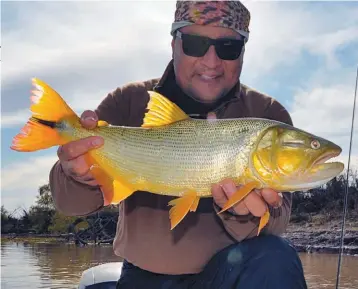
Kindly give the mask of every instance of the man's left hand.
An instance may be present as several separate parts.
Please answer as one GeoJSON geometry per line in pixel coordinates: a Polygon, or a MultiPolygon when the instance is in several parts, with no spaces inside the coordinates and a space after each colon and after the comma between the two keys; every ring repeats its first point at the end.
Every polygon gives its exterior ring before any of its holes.
{"type": "MultiPolygon", "coordinates": [[[[271,205],[272,207],[277,208],[282,205],[282,196],[277,192],[271,189],[265,189],[259,190],[254,190],[250,193],[240,202],[228,210],[233,213],[239,215],[246,215],[250,213],[257,217],[262,217],[267,209],[267,204],[271,205]]],[[[240,187],[235,185],[234,181],[227,179],[218,184],[213,185],[212,190],[213,199],[217,205],[222,209],[228,200],[240,187]]]]}

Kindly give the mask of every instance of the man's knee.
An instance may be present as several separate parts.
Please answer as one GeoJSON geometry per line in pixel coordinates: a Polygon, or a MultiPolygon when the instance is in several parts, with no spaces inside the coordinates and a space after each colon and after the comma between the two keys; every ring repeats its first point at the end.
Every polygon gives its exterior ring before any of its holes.
{"type": "Polygon", "coordinates": [[[288,241],[280,237],[271,235],[266,235],[251,239],[232,246],[228,252],[227,259],[228,264],[232,267],[232,271],[233,277],[239,277],[240,281],[240,286],[234,288],[264,288],[279,288],[307,289],[306,285],[301,261],[296,250],[288,241]],[[261,286],[264,282],[266,286],[261,286]]]}
{"type": "Polygon", "coordinates": [[[280,237],[273,235],[262,235],[257,237],[247,240],[229,247],[227,253],[227,260],[229,264],[234,265],[239,263],[246,262],[252,260],[262,260],[272,261],[271,259],[280,257],[283,262],[282,258],[286,258],[289,260],[294,260],[298,258],[297,252],[293,246],[286,240],[280,237]]]}
{"type": "Polygon", "coordinates": [[[291,243],[287,240],[281,237],[274,235],[262,235],[252,240],[252,247],[254,247],[256,252],[283,252],[289,254],[295,254],[297,253],[295,249],[291,243]]]}

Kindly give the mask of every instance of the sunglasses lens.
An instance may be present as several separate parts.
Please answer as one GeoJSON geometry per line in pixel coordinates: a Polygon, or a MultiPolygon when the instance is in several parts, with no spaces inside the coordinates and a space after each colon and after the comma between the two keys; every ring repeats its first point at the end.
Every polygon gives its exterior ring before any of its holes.
{"type": "Polygon", "coordinates": [[[240,56],[244,42],[240,40],[225,40],[223,41],[219,40],[216,44],[216,50],[218,57],[222,59],[223,60],[234,60],[238,58],[240,56]]]}
{"type": "Polygon", "coordinates": [[[208,49],[210,44],[209,43],[206,38],[195,35],[190,35],[186,34],[182,36],[183,50],[186,55],[194,57],[200,57],[204,56],[208,49]]]}

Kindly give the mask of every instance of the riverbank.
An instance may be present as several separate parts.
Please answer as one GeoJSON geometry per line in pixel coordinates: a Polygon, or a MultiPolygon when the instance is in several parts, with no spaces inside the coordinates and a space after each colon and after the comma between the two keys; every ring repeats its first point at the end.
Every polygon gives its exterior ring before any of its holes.
{"type": "MultiPolygon", "coordinates": [[[[342,221],[340,217],[323,215],[318,214],[309,216],[308,220],[304,217],[302,221],[298,221],[294,215],[287,231],[283,236],[292,242],[299,252],[316,253],[332,253],[334,254],[339,253],[341,240],[341,229],[342,221]]],[[[344,235],[344,254],[354,255],[358,255],[358,217],[352,216],[347,216],[344,235]]]]}
{"type": "Polygon", "coordinates": [[[1,241],[13,241],[27,243],[63,243],[68,241],[70,237],[70,235],[66,234],[32,234],[34,233],[28,234],[24,233],[20,234],[10,233],[12,234],[2,234],[1,237],[1,241]]]}
{"type": "MultiPolygon", "coordinates": [[[[335,254],[339,253],[341,229],[341,219],[338,217],[328,217],[325,215],[318,215],[320,214],[297,218],[297,216],[292,216],[287,232],[283,236],[292,242],[299,252],[316,253],[330,253],[335,254]]],[[[4,235],[1,235],[1,240],[11,240],[16,242],[33,243],[65,243],[69,242],[73,244],[74,240],[72,235],[62,234],[8,234],[4,235]]],[[[346,227],[344,239],[344,254],[354,255],[358,255],[358,217],[347,216],[346,227]]]]}

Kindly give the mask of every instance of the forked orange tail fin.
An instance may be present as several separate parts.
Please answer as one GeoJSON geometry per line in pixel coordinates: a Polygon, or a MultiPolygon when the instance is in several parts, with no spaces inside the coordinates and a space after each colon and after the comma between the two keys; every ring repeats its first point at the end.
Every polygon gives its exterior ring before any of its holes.
{"type": "Polygon", "coordinates": [[[40,150],[49,148],[53,146],[64,144],[65,140],[61,138],[55,126],[62,120],[68,118],[78,118],[78,117],[57,92],[45,83],[37,78],[33,78],[32,83],[34,87],[32,91],[30,109],[32,116],[17,135],[13,139],[12,144],[10,148],[17,151],[27,152],[40,150]]]}

